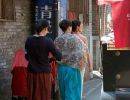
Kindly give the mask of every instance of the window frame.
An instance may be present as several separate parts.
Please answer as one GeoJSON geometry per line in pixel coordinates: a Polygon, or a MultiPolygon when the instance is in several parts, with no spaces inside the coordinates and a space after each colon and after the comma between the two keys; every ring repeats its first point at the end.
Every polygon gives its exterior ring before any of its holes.
{"type": "Polygon", "coordinates": [[[7,18],[5,17],[7,13],[11,13],[10,12],[6,10],[6,0],[0,0],[0,21],[15,21],[16,19],[15,11],[15,7],[14,0],[11,1],[13,2],[10,2],[10,5],[12,6],[11,10],[12,8],[12,16],[11,17],[13,18],[7,18]]]}

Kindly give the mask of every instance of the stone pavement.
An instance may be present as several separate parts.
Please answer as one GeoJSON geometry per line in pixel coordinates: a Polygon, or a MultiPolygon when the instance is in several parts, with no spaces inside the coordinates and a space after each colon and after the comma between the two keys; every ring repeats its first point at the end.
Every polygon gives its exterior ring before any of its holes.
{"type": "Polygon", "coordinates": [[[102,81],[102,75],[97,71],[93,71],[93,78],[86,82],[84,82],[83,93],[83,95],[82,100],[100,100],[101,93],[102,81]]]}
{"type": "Polygon", "coordinates": [[[90,80],[86,82],[84,82],[83,95],[83,96],[82,100],[130,100],[130,88],[120,88],[114,92],[104,92],[103,89],[103,76],[97,71],[93,71],[93,78],[90,80]]]}

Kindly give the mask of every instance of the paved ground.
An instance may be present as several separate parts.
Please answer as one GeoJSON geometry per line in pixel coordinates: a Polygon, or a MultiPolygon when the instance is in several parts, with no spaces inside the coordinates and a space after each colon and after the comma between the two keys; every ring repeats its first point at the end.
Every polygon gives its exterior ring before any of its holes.
{"type": "Polygon", "coordinates": [[[94,74],[94,78],[84,83],[83,96],[82,100],[130,100],[130,88],[121,88],[117,91],[113,92],[104,92],[103,89],[103,79],[99,72],[95,71],[94,74]]]}
{"type": "Polygon", "coordinates": [[[96,98],[100,98],[101,94],[101,93],[102,79],[94,79],[96,78],[93,79],[88,82],[84,83],[84,88],[83,95],[83,99],[81,100],[101,100],[96,98]]]}
{"type": "Polygon", "coordinates": [[[93,79],[90,80],[84,83],[83,97],[83,99],[81,100],[100,100],[101,94],[102,81],[102,77],[99,72],[94,72],[94,74],[93,79]]]}

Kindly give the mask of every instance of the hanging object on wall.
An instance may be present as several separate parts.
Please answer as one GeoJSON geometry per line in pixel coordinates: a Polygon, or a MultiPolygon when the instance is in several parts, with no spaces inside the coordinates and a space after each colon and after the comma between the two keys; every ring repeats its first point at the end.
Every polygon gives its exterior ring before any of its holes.
{"type": "Polygon", "coordinates": [[[75,20],[77,19],[76,14],[74,11],[69,11],[68,14],[68,18],[70,21],[75,20]]]}

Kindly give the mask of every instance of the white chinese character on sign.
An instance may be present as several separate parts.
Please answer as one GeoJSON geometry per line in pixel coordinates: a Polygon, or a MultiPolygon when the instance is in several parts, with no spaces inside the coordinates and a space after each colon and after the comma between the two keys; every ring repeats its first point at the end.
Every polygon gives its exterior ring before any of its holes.
{"type": "Polygon", "coordinates": [[[47,12],[48,8],[48,5],[45,5],[45,9],[47,12]]]}

